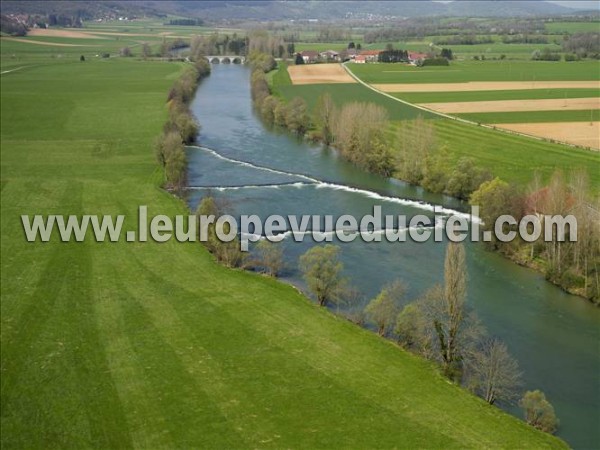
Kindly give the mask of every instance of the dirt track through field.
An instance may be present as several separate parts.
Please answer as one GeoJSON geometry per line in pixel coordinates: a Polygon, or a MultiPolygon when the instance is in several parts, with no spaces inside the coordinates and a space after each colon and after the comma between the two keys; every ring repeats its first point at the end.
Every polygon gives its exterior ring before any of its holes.
{"type": "Polygon", "coordinates": [[[43,29],[39,28],[28,31],[27,35],[34,37],[59,37],[64,38],[87,39],[107,39],[102,37],[92,34],[88,32],[69,30],[61,29],[43,29]]]}
{"type": "Polygon", "coordinates": [[[357,83],[344,69],[340,64],[306,64],[304,65],[288,66],[288,72],[291,78],[293,84],[297,85],[308,84],[342,83],[357,83]]]}
{"type": "Polygon", "coordinates": [[[58,43],[43,41],[37,41],[24,38],[8,37],[3,37],[2,40],[21,42],[31,44],[48,46],[71,47],[93,47],[97,45],[70,44],[64,43],[58,43]]]}
{"type": "Polygon", "coordinates": [[[398,92],[450,92],[473,91],[515,90],[546,89],[575,88],[600,88],[600,81],[513,81],[511,82],[477,82],[455,83],[417,83],[411,84],[407,83],[395,84],[372,84],[373,87],[384,92],[393,93],[398,92]]]}
{"type": "Polygon", "coordinates": [[[493,124],[497,127],[535,136],[546,138],[592,148],[597,151],[600,150],[600,122],[553,122],[551,123],[530,123],[508,124],[493,124]]]}
{"type": "Polygon", "coordinates": [[[419,105],[443,113],[468,113],[491,112],[511,112],[534,111],[554,111],[591,110],[600,109],[600,98],[582,98],[570,99],[548,99],[526,100],[475,101],[471,102],[439,103],[424,103],[419,105]]]}

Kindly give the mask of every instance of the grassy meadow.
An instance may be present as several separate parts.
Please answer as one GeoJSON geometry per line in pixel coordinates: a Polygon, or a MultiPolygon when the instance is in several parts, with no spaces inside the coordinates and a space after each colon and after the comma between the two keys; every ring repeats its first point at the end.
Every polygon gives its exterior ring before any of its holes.
{"type": "Polygon", "coordinates": [[[353,64],[348,67],[362,80],[370,84],[397,83],[457,83],[477,81],[523,81],[532,82],[532,89],[535,89],[535,81],[577,81],[600,80],[600,67],[597,61],[557,62],[514,60],[487,61],[454,61],[448,66],[437,66],[419,67],[402,64],[353,64]]]}
{"type": "MultiPolygon", "coordinates": [[[[446,150],[451,160],[456,161],[461,157],[471,157],[482,167],[487,169],[496,176],[522,187],[531,182],[537,171],[547,181],[557,167],[567,172],[583,168],[589,172],[591,189],[595,192],[600,192],[600,171],[592,169],[600,166],[600,154],[555,143],[514,135],[442,118],[377,93],[359,84],[330,84],[292,85],[284,75],[275,74],[272,79],[275,92],[288,100],[298,95],[306,100],[309,111],[313,111],[319,96],[327,91],[338,106],[353,101],[373,102],[386,108],[390,119],[388,135],[393,136],[397,134],[401,121],[414,119],[419,115],[434,122],[438,141],[446,150]]],[[[581,121],[598,120],[598,111],[589,111],[524,112],[463,114],[459,116],[478,122],[485,123],[536,122],[572,120],[581,121]]],[[[503,91],[393,94],[407,101],[434,102],[440,97],[452,102],[459,95],[468,95],[464,101],[497,100],[503,91]]],[[[385,76],[381,68],[392,67],[412,75],[418,68],[397,64],[348,64],[349,68],[357,75],[385,76]]],[[[534,91],[534,98],[550,98],[547,90],[529,91],[514,91],[512,100],[534,91]]],[[[599,92],[594,89],[582,89],[581,96],[592,96],[599,92]]],[[[532,63],[524,62],[523,67],[529,68],[530,73],[539,73],[532,63]]],[[[438,70],[423,75],[439,80],[438,70]]],[[[593,71],[591,65],[585,64],[586,70],[593,71]]],[[[493,62],[482,62],[482,64],[496,64],[493,62]]],[[[285,71],[284,65],[278,71],[285,71]]],[[[441,71],[448,68],[435,68],[441,71]]]]}
{"type": "Polygon", "coordinates": [[[542,89],[520,90],[477,91],[445,92],[417,92],[391,93],[395,97],[400,98],[411,103],[445,103],[480,101],[517,100],[544,99],[568,99],[577,98],[600,97],[600,89],[572,88],[566,88],[564,89],[542,89]]]}
{"type": "Polygon", "coordinates": [[[587,122],[600,120],[600,110],[578,110],[562,111],[558,110],[542,111],[495,112],[463,113],[453,115],[475,122],[488,124],[501,123],[534,123],[557,122],[587,122]]]}
{"type": "MultiPolygon", "coordinates": [[[[563,441],[540,432],[448,382],[433,365],[316,306],[291,287],[265,277],[220,267],[200,245],[175,243],[98,243],[89,237],[84,243],[26,243],[20,220],[21,214],[126,214],[125,229],[134,229],[138,205],[148,205],[150,214],[187,214],[185,204],[160,188],[163,176],[154,159],[152,144],[167,117],[166,100],[168,89],[184,68],[181,63],[120,58],[101,59],[94,56],[100,48],[47,46],[2,40],[2,71],[22,67],[1,75],[1,244],[2,448],[257,448],[388,447],[479,448],[483,447],[565,448],[563,441]]],[[[101,47],[113,51],[124,41],[112,40],[101,47]]],[[[340,96],[353,95],[352,88],[340,86],[340,96]]]]}

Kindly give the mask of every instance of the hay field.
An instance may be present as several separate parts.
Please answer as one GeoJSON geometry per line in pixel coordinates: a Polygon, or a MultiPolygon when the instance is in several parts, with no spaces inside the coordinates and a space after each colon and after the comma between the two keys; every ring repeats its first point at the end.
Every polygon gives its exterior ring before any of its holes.
{"type": "Polygon", "coordinates": [[[494,124],[494,126],[534,136],[551,139],[572,144],[591,148],[600,152],[600,122],[562,122],[528,123],[494,124]]]}
{"type": "Polygon", "coordinates": [[[344,69],[340,64],[306,64],[302,65],[288,66],[288,72],[294,85],[313,84],[346,83],[354,83],[356,82],[344,69]]]}
{"type": "Polygon", "coordinates": [[[458,92],[508,90],[554,89],[573,89],[600,88],[600,81],[596,80],[589,81],[500,81],[496,82],[478,81],[459,83],[396,83],[374,84],[372,86],[379,90],[389,93],[410,92],[458,92]]]}
{"type": "Polygon", "coordinates": [[[558,110],[567,111],[600,109],[600,98],[577,98],[573,99],[550,99],[516,100],[481,101],[444,103],[421,103],[420,105],[432,110],[444,113],[468,113],[491,112],[511,112],[534,111],[553,111],[558,110]]]}

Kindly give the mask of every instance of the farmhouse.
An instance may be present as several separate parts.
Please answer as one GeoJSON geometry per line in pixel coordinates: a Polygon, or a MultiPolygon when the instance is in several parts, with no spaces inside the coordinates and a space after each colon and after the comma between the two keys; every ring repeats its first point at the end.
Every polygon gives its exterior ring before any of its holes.
{"type": "Polygon", "coordinates": [[[354,63],[358,63],[362,64],[366,63],[367,59],[366,56],[362,55],[357,55],[354,59],[354,63]]]}
{"type": "Polygon", "coordinates": [[[377,62],[379,59],[380,50],[364,50],[360,52],[359,56],[364,56],[366,62],[377,62]]]}
{"type": "Polygon", "coordinates": [[[429,56],[425,53],[413,52],[408,51],[408,59],[410,64],[416,64],[419,62],[421,62],[427,58],[429,56]]]}
{"type": "Polygon", "coordinates": [[[321,52],[320,55],[321,59],[325,60],[326,61],[339,61],[340,59],[340,54],[337,52],[333,50],[326,50],[328,51],[321,52]]]}
{"type": "Polygon", "coordinates": [[[319,53],[316,51],[310,50],[306,50],[306,51],[299,52],[303,59],[305,64],[313,63],[317,62],[317,61],[319,57],[319,53]]]}
{"type": "Polygon", "coordinates": [[[347,49],[343,50],[340,54],[340,58],[345,61],[352,60],[354,60],[358,53],[357,49],[352,48],[351,49],[347,49]]]}

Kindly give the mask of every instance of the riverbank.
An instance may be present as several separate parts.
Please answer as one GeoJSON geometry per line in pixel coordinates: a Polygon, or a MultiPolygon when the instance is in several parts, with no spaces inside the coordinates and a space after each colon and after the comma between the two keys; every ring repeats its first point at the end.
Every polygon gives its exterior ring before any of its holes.
{"type": "MultiPolygon", "coordinates": [[[[230,214],[256,214],[263,220],[272,214],[333,214],[334,218],[346,213],[359,217],[372,211],[373,204],[383,205],[383,214],[422,214],[424,210],[382,200],[369,193],[394,198],[407,198],[456,209],[461,207],[455,199],[427,192],[419,188],[370,174],[353,166],[328,149],[299,139],[289,133],[264,126],[251,105],[249,87],[250,71],[247,67],[213,66],[213,74],[201,84],[191,108],[203,126],[199,144],[219,153],[190,148],[189,154],[189,182],[196,188],[190,191],[188,202],[192,211],[207,192],[229,205],[230,214]],[[297,174],[358,189],[336,189],[332,186],[297,185],[293,183],[297,174]],[[281,178],[284,172],[291,178],[281,178]]],[[[532,271],[526,270],[477,244],[467,244],[469,283],[468,303],[478,314],[491,335],[502,339],[519,362],[524,375],[526,389],[540,389],[546,393],[561,420],[558,434],[577,448],[593,447],[599,437],[592,426],[593,418],[598,416],[597,404],[588,400],[597,387],[595,377],[600,363],[594,352],[600,315],[598,309],[582,300],[573,299],[532,271]],[[555,361],[561,361],[560,377],[548,374],[556,374],[555,361]]],[[[363,311],[367,301],[377,295],[382,286],[400,277],[408,283],[407,300],[416,299],[431,286],[441,281],[444,245],[429,243],[365,243],[358,240],[350,244],[343,244],[340,256],[345,268],[344,275],[357,284],[364,296],[353,300],[350,305],[340,305],[340,313],[363,311]]],[[[299,256],[316,244],[308,237],[302,244],[284,240],[286,269],[282,275],[283,280],[305,289],[297,264],[299,256]]],[[[522,417],[521,411],[515,407],[507,407],[512,414],[522,417]]]]}
{"type": "MultiPolygon", "coordinates": [[[[600,305],[600,283],[597,276],[598,270],[597,266],[592,265],[592,272],[584,274],[576,272],[569,267],[566,271],[556,273],[555,262],[544,260],[540,255],[536,255],[536,258],[526,258],[525,252],[514,249],[510,246],[505,247],[499,246],[493,248],[511,260],[520,265],[528,267],[545,275],[548,281],[558,286],[566,292],[585,298],[596,305],[600,305]]],[[[286,76],[287,70],[285,62],[280,62],[279,68],[272,72],[266,77],[269,83],[269,89],[273,95],[284,100],[292,110],[298,108],[293,108],[289,103],[298,98],[303,98],[308,105],[310,99],[303,95],[311,91],[314,96],[315,92],[319,92],[320,100],[326,92],[330,97],[336,107],[340,108],[352,99],[349,95],[343,96],[338,95],[340,90],[340,85],[344,89],[345,84],[339,85],[316,85],[311,87],[321,87],[318,91],[313,91],[304,90],[305,86],[290,86],[291,82],[289,75],[286,76]],[[297,97],[293,94],[300,95],[297,97]],[[290,87],[295,89],[288,89],[290,87]]],[[[466,159],[453,159],[446,155],[430,157],[432,156],[425,154],[420,156],[425,160],[430,159],[435,162],[436,166],[432,166],[434,172],[450,172],[454,164],[461,165],[472,171],[467,175],[461,168],[462,177],[476,178],[481,177],[481,181],[485,181],[484,172],[479,165],[469,169],[466,159]]],[[[496,140],[505,141],[511,140],[510,148],[517,144],[521,144],[519,155],[514,158],[522,159],[521,147],[526,144],[532,146],[532,140],[524,137],[504,135],[501,133],[488,130],[470,125],[463,125],[463,127],[469,127],[467,131],[471,131],[476,134],[469,144],[473,144],[473,139],[477,138],[477,142],[486,142],[485,138],[495,143],[496,140]],[[493,133],[499,136],[478,136],[482,131],[486,133],[493,133]],[[521,142],[511,142],[519,139],[521,142]]],[[[438,140],[437,135],[440,120],[428,120],[432,125],[427,125],[427,120],[422,120],[420,124],[414,125],[422,131],[412,131],[410,127],[401,128],[403,134],[411,134],[418,133],[431,135],[431,145],[438,140]],[[431,129],[428,131],[423,131],[426,125],[431,129]]],[[[424,185],[425,189],[434,187],[438,190],[447,191],[447,187],[452,185],[453,181],[449,180],[441,184],[437,180],[438,176],[435,177],[433,182],[428,181],[426,176],[424,177],[416,173],[408,173],[413,178],[408,181],[413,184],[424,185]]],[[[302,134],[312,141],[322,142],[326,144],[336,145],[326,133],[316,130],[314,124],[318,119],[304,119],[308,124],[312,120],[313,125],[306,125],[307,132],[302,134]]],[[[402,174],[398,172],[398,168],[394,169],[394,163],[390,162],[385,162],[388,166],[382,170],[382,164],[376,160],[376,164],[361,164],[363,169],[378,173],[388,177],[393,170],[393,175],[403,179],[402,174]]],[[[390,101],[399,105],[404,109],[411,106],[407,102],[377,91],[369,91],[375,102],[377,95],[385,96],[386,102],[381,104],[390,109],[390,101]]],[[[514,184],[510,187],[513,191],[512,196],[520,196],[523,204],[516,213],[522,214],[522,212],[527,206],[528,200],[526,199],[525,188],[523,184],[514,184]]],[[[479,182],[463,192],[462,188],[455,191],[467,199],[473,191],[477,189],[479,182]]],[[[545,143],[536,143],[535,145],[545,145],[549,148],[540,148],[536,154],[543,155],[549,150],[554,150],[555,144],[545,143]]],[[[387,159],[389,161],[394,158],[398,159],[401,155],[397,152],[384,156],[377,155],[378,159],[383,161],[387,159]]],[[[480,161],[485,161],[488,156],[481,156],[481,160],[478,156],[469,155],[474,164],[481,165],[480,161]]],[[[315,112],[323,105],[317,105],[318,100],[313,97],[311,102],[315,112]]],[[[286,127],[286,122],[274,119],[268,119],[269,122],[274,122],[278,125],[286,127]]],[[[387,142],[401,138],[399,133],[397,139],[389,133],[386,138],[387,142]]],[[[490,170],[492,175],[487,175],[491,180],[491,176],[498,176],[498,169],[490,170]]],[[[579,268],[585,266],[578,261],[570,266],[579,268]]],[[[416,141],[410,147],[415,148],[422,146],[420,142],[416,141]]],[[[530,170],[528,183],[532,182],[534,172],[530,170]]],[[[591,158],[596,158],[596,156],[583,153],[580,150],[581,155],[591,158]]],[[[505,206],[511,210],[515,208],[512,200],[510,205],[505,206]]],[[[594,256],[592,251],[591,261],[597,260],[598,255],[594,256]]],[[[593,227],[590,232],[592,236],[591,240],[599,238],[593,235],[593,227]]],[[[590,184],[588,189],[596,189],[595,184],[590,184]]],[[[546,213],[554,214],[561,213],[560,211],[551,211],[546,213]]],[[[595,159],[591,164],[599,164],[600,160],[595,159]]],[[[265,109],[263,105],[262,112],[263,116],[270,113],[264,113],[265,109]]],[[[363,83],[362,89],[370,89],[363,83]]],[[[461,123],[457,123],[452,126],[461,127],[461,123]]],[[[537,160],[539,156],[533,156],[532,152],[532,159],[537,160]]],[[[426,115],[432,115],[427,111],[422,112],[426,115]]],[[[469,147],[468,143],[464,141],[463,145],[469,147]]],[[[521,173],[526,173],[523,168],[520,168],[521,173]]],[[[548,189],[539,185],[538,189],[548,189]]],[[[453,192],[447,192],[451,195],[457,195],[453,192]]],[[[587,240],[591,238],[586,236],[583,238],[587,240]]],[[[310,110],[310,105],[304,109],[310,110]]],[[[456,140],[454,132],[452,139],[456,140]]],[[[488,205],[493,208],[498,205],[488,205]]],[[[409,164],[415,165],[416,161],[409,164]]],[[[277,110],[276,105],[272,109],[277,110]]],[[[582,193],[576,193],[577,197],[582,193]]],[[[440,119],[447,121],[451,119],[440,119]]],[[[414,110],[419,111],[415,106],[414,110]]],[[[291,130],[297,133],[296,129],[291,130]]],[[[555,161],[551,164],[558,164],[555,161]]],[[[503,148],[502,153],[506,153],[503,148]]],[[[484,204],[481,209],[485,209],[484,204]]],[[[446,147],[443,151],[447,152],[446,147]]],[[[587,259],[585,265],[587,268],[587,259]]],[[[363,97],[359,98],[364,101],[363,97]]],[[[578,258],[575,254],[574,258],[578,258]]],[[[559,263],[556,267],[560,267],[559,263]]]]}

